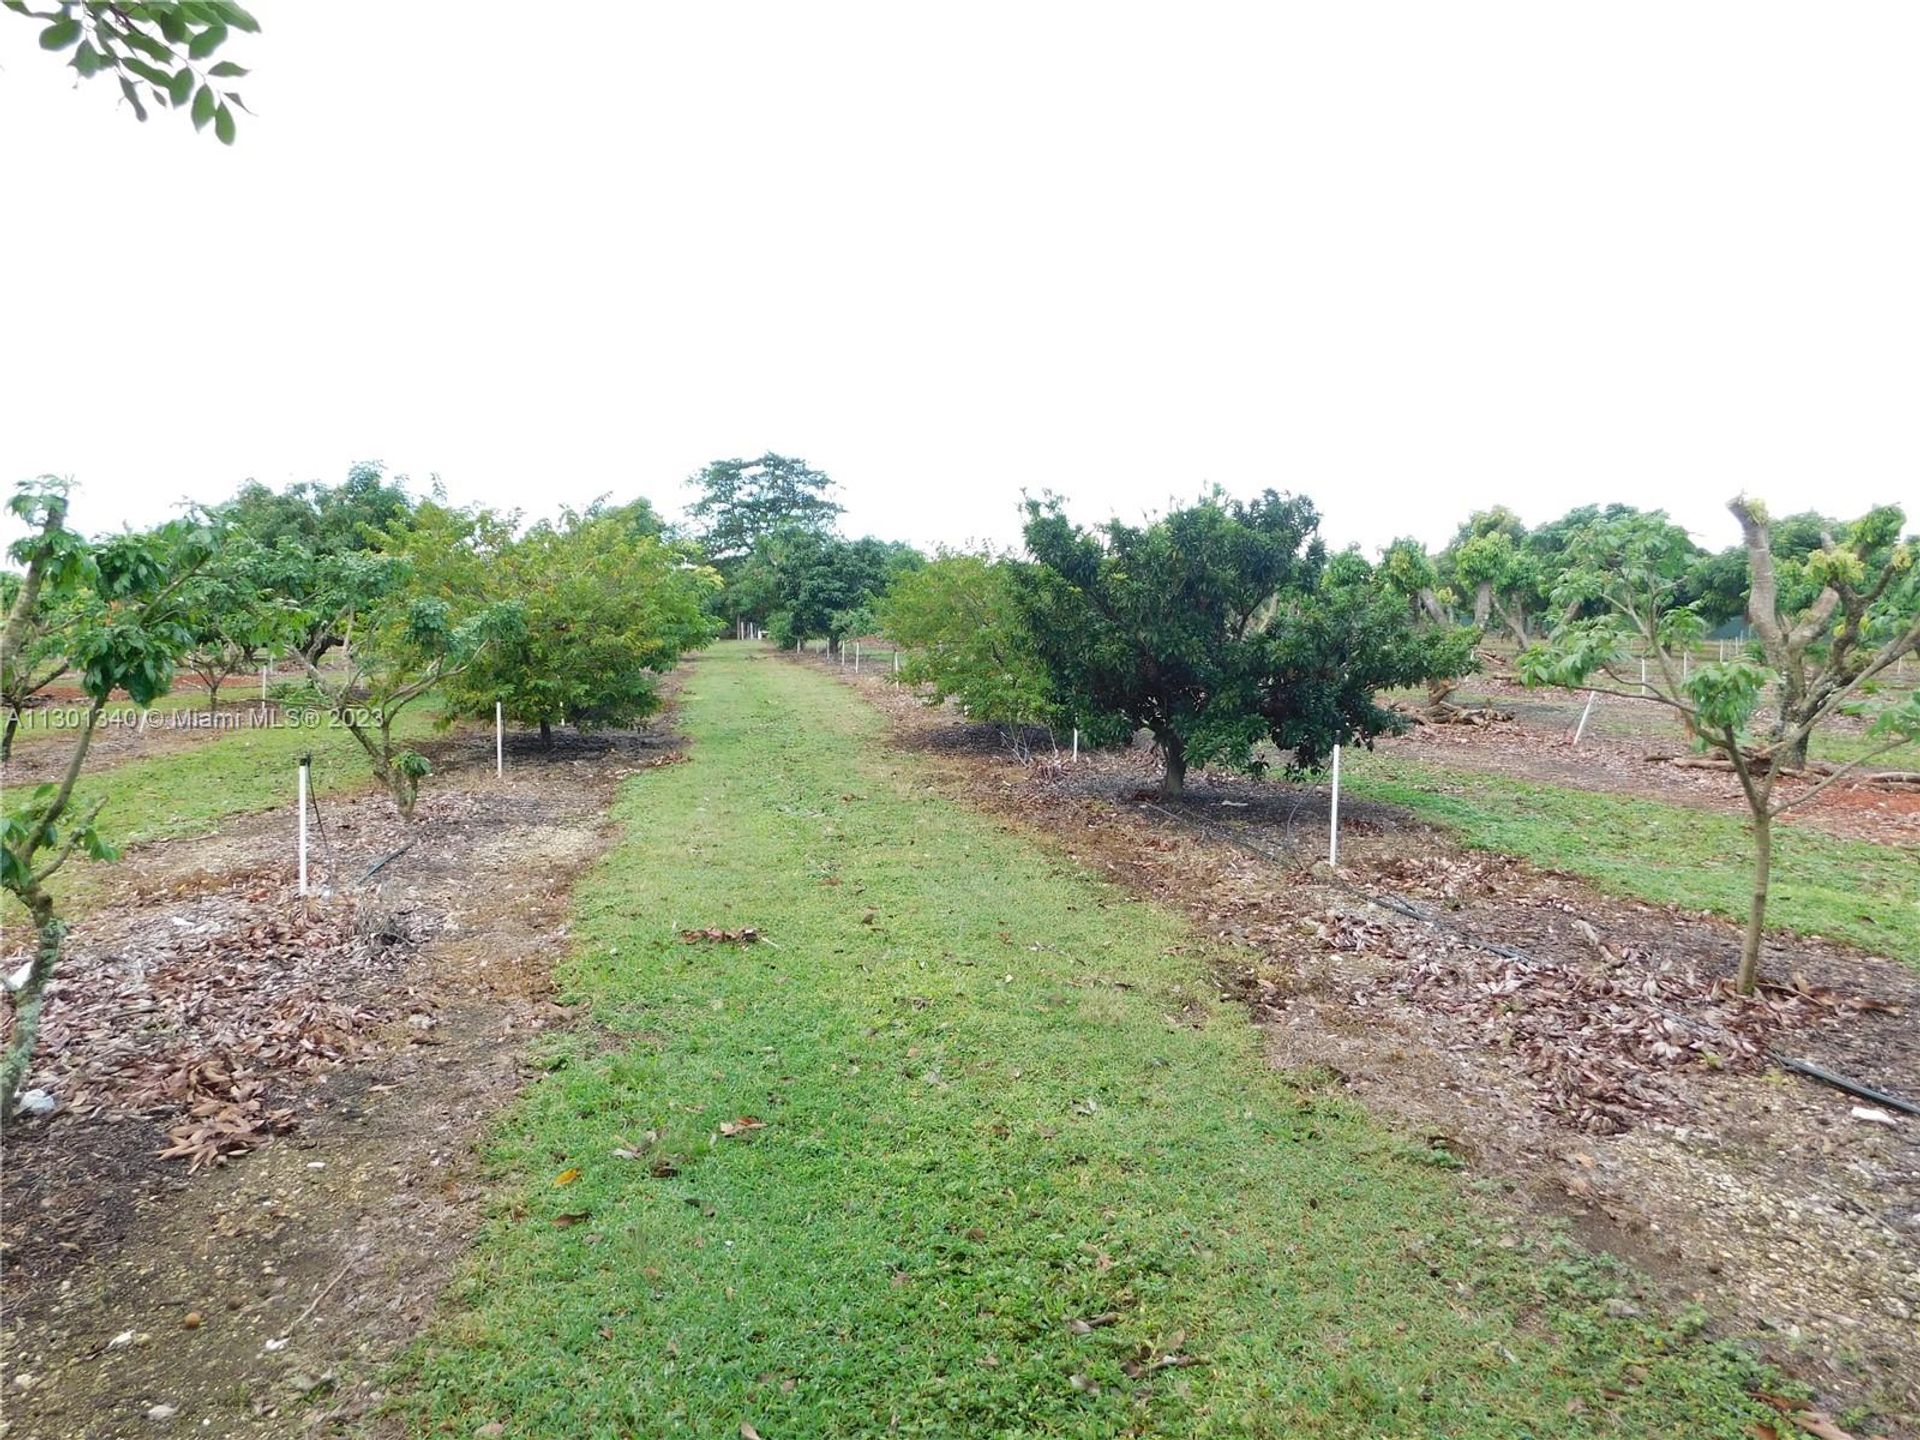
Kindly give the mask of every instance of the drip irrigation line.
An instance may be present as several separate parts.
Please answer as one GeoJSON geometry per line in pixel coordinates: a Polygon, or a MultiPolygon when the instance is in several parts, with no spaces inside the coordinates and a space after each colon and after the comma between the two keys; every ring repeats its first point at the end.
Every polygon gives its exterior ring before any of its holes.
{"type": "MultiPolygon", "coordinates": [[[[1561,968],[1554,962],[1541,960],[1515,947],[1488,940],[1457,924],[1395,895],[1372,893],[1334,874],[1328,878],[1334,886],[1369,902],[1432,927],[1450,932],[1472,947],[1537,968],[1561,968]]],[[[1920,1105],[1802,1060],[1770,1050],[1766,1057],[1785,1070],[1828,1085],[1850,1095],[1890,1107],[1910,1115],[1920,1116],[1920,1105]]],[[[1151,802],[1139,802],[1142,808],[1151,810],[1181,825],[1213,834],[1274,864],[1288,865],[1291,859],[1204,818],[1183,816],[1151,802]]],[[[1710,1039],[1720,1031],[1690,1017],[1657,1005],[1652,1007],[1658,1015],[1710,1039]]]]}
{"type": "MultiPolygon", "coordinates": [[[[1565,969],[1559,962],[1543,960],[1513,946],[1487,939],[1462,926],[1391,894],[1375,894],[1333,873],[1326,882],[1372,905],[1376,905],[1453,935],[1468,946],[1539,970],[1565,969]]],[[[1218,834],[1222,838],[1276,865],[1288,864],[1291,860],[1206,819],[1182,816],[1150,802],[1139,802],[1143,808],[1151,810],[1177,823],[1218,834]]],[[[1653,1012],[1709,1040],[1725,1033],[1721,1029],[1656,1004],[1653,1012]]]]}
{"type": "Polygon", "coordinates": [[[360,877],[359,884],[364,884],[393,861],[399,858],[413,848],[419,842],[417,837],[383,858],[377,861],[360,877]]]}

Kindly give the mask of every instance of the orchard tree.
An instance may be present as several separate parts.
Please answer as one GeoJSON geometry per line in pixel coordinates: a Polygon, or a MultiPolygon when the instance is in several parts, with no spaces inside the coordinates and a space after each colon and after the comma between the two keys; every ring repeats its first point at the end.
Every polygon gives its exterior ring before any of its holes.
{"type": "Polygon", "coordinates": [[[704,606],[721,582],[718,574],[660,538],[649,507],[564,511],[557,524],[540,524],[501,551],[490,583],[520,606],[520,622],[490,645],[449,686],[447,714],[492,715],[496,700],[514,723],[537,725],[543,742],[550,745],[553,725],[565,721],[584,729],[632,725],[659,710],[658,679],[687,653],[712,641],[718,624],[704,606]]]}
{"type": "Polygon", "coordinates": [[[1319,768],[1334,746],[1404,729],[1405,718],[1378,702],[1377,691],[1435,678],[1450,665],[1433,635],[1415,628],[1403,598],[1384,585],[1356,552],[1328,561],[1310,500],[1268,492],[1247,505],[1218,493],[1138,528],[1115,520],[1091,533],[1068,522],[1057,498],[1029,502],[1025,539],[1034,563],[1015,572],[1020,607],[1057,705],[1098,743],[1150,729],[1164,758],[1162,795],[1180,795],[1189,765],[1219,762],[1258,773],[1255,746],[1270,740],[1296,772],[1319,768]]]}
{"type": "Polygon", "coordinates": [[[233,61],[214,59],[233,31],[259,32],[258,21],[233,0],[44,0],[0,0],[4,8],[41,25],[38,40],[43,50],[70,55],[67,63],[83,80],[110,74],[140,122],[148,119],[147,104],[188,110],[196,130],[212,125],[220,142],[231,145],[238,128],[232,111],[247,109],[238,93],[220,83],[246,75],[248,70],[233,61]]]}
{"type": "Polygon", "coordinates": [[[897,578],[925,561],[911,546],[867,537],[853,542],[809,529],[790,528],[762,538],[730,579],[730,591],[749,607],[741,613],[763,616],[770,638],[783,648],[792,648],[822,637],[835,653],[843,640],[862,628],[871,628],[873,608],[897,578]]]}
{"type": "Polygon", "coordinates": [[[1868,709],[1874,680],[1920,644],[1920,597],[1914,590],[1915,543],[1897,540],[1903,517],[1897,509],[1878,509],[1824,542],[1791,577],[1783,577],[1775,563],[1765,507],[1742,496],[1729,505],[1742,528],[1752,582],[1747,612],[1764,664],[1750,655],[1694,667],[1674,662],[1675,651],[1700,636],[1704,623],[1695,605],[1678,600],[1687,574],[1654,515],[1602,527],[1573,550],[1590,564],[1563,577],[1561,593],[1601,604],[1604,614],[1570,622],[1520,656],[1520,675],[1529,685],[1556,685],[1631,698],[1641,695],[1641,681],[1625,671],[1636,653],[1649,657],[1646,697],[1673,710],[1697,745],[1724,758],[1740,783],[1755,844],[1753,884],[1736,985],[1751,994],[1757,982],[1770,883],[1774,821],[1885,753],[1920,736],[1920,694],[1877,707],[1869,732],[1876,744],[1801,787],[1782,790],[1780,777],[1804,766],[1809,737],[1833,716],[1868,709]],[[1782,601],[1790,588],[1804,598],[1798,605],[1782,601]],[[1764,706],[1770,688],[1778,699],[1764,706]]]}
{"type": "MultiPolygon", "coordinates": [[[[41,594],[22,614],[17,632],[9,631],[7,648],[0,652],[0,700],[7,712],[0,734],[0,764],[9,760],[23,715],[50,686],[71,670],[69,655],[73,641],[72,626],[80,613],[79,594],[60,595],[43,587],[41,594]]],[[[9,572],[0,575],[0,610],[11,616],[23,590],[23,576],[9,572]]]]}
{"type": "Polygon", "coordinates": [[[479,659],[491,642],[513,639],[524,621],[516,604],[496,599],[493,581],[511,533],[511,522],[484,511],[462,511],[425,501],[400,529],[380,535],[380,548],[336,555],[324,563],[301,619],[309,644],[294,653],[332,718],[354,737],[403,818],[413,819],[421,780],[432,771],[427,758],[396,738],[394,731],[404,712],[439,686],[454,681],[479,659]],[[320,655],[337,635],[345,657],[323,668],[320,655]]]}
{"type": "Polygon", "coordinates": [[[206,691],[208,716],[216,714],[219,688],[231,677],[258,664],[260,655],[281,645],[291,644],[297,636],[296,611],[274,588],[269,555],[242,537],[230,539],[190,586],[186,596],[184,622],[192,639],[181,666],[200,679],[206,691]]]}
{"type": "Polygon", "coordinates": [[[9,507],[32,531],[10,549],[10,556],[24,567],[0,636],[0,650],[15,655],[47,612],[66,610],[73,616],[63,641],[88,705],[82,722],[64,741],[69,747],[59,780],[42,785],[0,820],[0,888],[23,908],[34,930],[34,950],[26,966],[3,981],[11,1016],[11,1034],[0,1070],[0,1111],[10,1115],[30,1065],[48,985],[57,966],[67,928],[47,884],[76,852],[108,860],[114,853],[97,826],[100,805],[77,806],[75,794],[101,713],[116,690],[144,707],[167,691],[190,637],[182,619],[181,592],[212,553],[213,537],[203,526],[180,520],[151,532],[89,542],[67,526],[69,483],[46,477],[19,485],[9,507]]]}
{"type": "Polygon", "coordinates": [[[1053,723],[1055,715],[1048,674],[1037,652],[1011,578],[1015,562],[984,550],[942,552],[924,566],[899,575],[880,604],[880,630],[905,653],[900,666],[900,682],[923,690],[934,705],[952,698],[971,720],[1011,727],[1053,723]]]}
{"type": "Polygon", "coordinates": [[[1427,679],[1428,715],[1439,720],[1461,713],[1450,699],[1461,678],[1477,668],[1474,649],[1480,633],[1475,629],[1458,625],[1438,597],[1439,576],[1437,566],[1417,539],[1403,537],[1392,542],[1383,553],[1377,571],[1379,583],[1389,592],[1400,597],[1407,608],[1408,621],[1417,629],[1429,631],[1438,638],[1434,660],[1440,671],[1427,679]]]}
{"type": "Polygon", "coordinates": [[[247,546],[263,592],[286,601],[308,618],[292,644],[317,660],[343,641],[340,633],[328,628],[334,612],[319,599],[340,557],[377,552],[404,527],[414,508],[403,477],[388,479],[379,461],[363,461],[350,465],[346,480],[337,486],[313,482],[296,483],[279,492],[250,481],[229,500],[213,508],[211,516],[238,544],[247,546]]]}
{"type": "Polygon", "coordinates": [[[1515,514],[1502,506],[1470,515],[1440,558],[1440,571],[1454,591],[1471,598],[1473,624],[1484,632],[1495,619],[1525,643],[1529,603],[1538,575],[1526,546],[1527,530],[1515,514]]]}

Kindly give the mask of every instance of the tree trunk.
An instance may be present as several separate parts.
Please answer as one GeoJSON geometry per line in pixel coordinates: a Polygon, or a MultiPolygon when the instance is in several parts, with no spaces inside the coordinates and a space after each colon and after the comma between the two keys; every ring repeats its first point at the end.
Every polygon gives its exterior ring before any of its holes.
{"type": "Polygon", "coordinates": [[[1490,616],[1492,605],[1492,581],[1480,581],[1476,588],[1474,607],[1474,625],[1484,630],[1490,616]]]}
{"type": "Polygon", "coordinates": [[[539,723],[539,732],[543,748],[550,751],[553,746],[552,729],[550,721],[542,717],[539,723]]]}
{"type": "Polygon", "coordinates": [[[1170,732],[1156,735],[1163,753],[1165,766],[1160,791],[1162,798],[1177,798],[1183,794],[1187,765],[1184,744],[1180,737],[1170,732]]]}
{"type": "Polygon", "coordinates": [[[28,1077],[43,1007],[45,990],[55,968],[66,926],[54,916],[51,899],[36,887],[25,898],[38,939],[25,984],[11,996],[14,1024],[4,1061],[0,1061],[0,1115],[12,1118],[17,1093],[28,1077]]]}
{"type": "Polygon", "coordinates": [[[1761,812],[1753,816],[1753,830],[1755,842],[1755,864],[1751,902],[1737,982],[1738,992],[1744,995],[1751,995],[1756,987],[1763,933],[1763,925],[1769,890],[1771,862],[1771,815],[1761,812]]]}
{"type": "Polygon", "coordinates": [[[208,683],[208,710],[210,725],[217,722],[217,693],[221,681],[210,679],[208,683]]]}
{"type": "Polygon", "coordinates": [[[1808,748],[1809,736],[1803,734],[1797,743],[1774,750],[1770,756],[1771,768],[1777,772],[1782,771],[1799,772],[1805,770],[1808,762],[1808,748]]]}
{"type": "Polygon", "coordinates": [[[10,759],[15,737],[21,718],[21,710],[16,707],[10,709],[4,725],[4,732],[0,736],[0,763],[10,759]]]}

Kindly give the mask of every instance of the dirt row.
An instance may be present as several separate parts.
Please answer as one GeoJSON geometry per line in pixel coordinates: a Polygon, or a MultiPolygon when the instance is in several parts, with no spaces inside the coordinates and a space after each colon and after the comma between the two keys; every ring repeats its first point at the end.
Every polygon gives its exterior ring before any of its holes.
{"type": "Polygon", "coordinates": [[[1735,927],[1701,915],[1603,897],[1572,878],[1462,849],[1394,807],[1343,804],[1343,857],[1337,874],[1324,866],[1325,796],[1316,790],[1213,774],[1190,776],[1187,797],[1169,805],[1152,792],[1158,766],[1144,749],[1024,761],[993,731],[930,708],[881,679],[834,670],[891,716],[897,742],[930,756],[945,787],[1135,890],[1182,909],[1230,959],[1220,974],[1221,992],[1244,1000],[1265,1028],[1276,1067],[1325,1070],[1381,1115],[1547,1223],[1570,1223],[1587,1242],[1634,1263],[1672,1306],[1688,1307],[1816,1388],[1835,1413],[1851,1411],[1868,1434],[1920,1436],[1920,1367],[1912,1364],[1920,1293],[1920,1121],[1881,1112],[1772,1066],[1776,1051],[1908,1091],[1920,1069],[1920,974],[1825,943],[1771,942],[1764,965],[1775,986],[1752,1002],[1731,993],[1740,940],[1735,927]]]}
{"type": "Polygon", "coordinates": [[[525,1085],[530,1046],[570,1014],[551,1001],[551,966],[566,953],[569,888],[612,837],[606,811],[622,777],[680,757],[664,732],[515,746],[504,783],[493,777],[492,735],[456,735],[431,747],[437,772],[410,827],[374,793],[329,800],[313,863],[318,894],[302,903],[283,864],[288,812],[238,817],[210,836],[134,848],[109,872],[98,902],[76,923],[32,1080],[59,1108],[9,1128],[4,1179],[5,1434],[55,1440],[165,1433],[253,1437],[356,1432],[379,1416],[379,1369],[417,1332],[484,1213],[474,1148],[486,1122],[525,1085]]]}

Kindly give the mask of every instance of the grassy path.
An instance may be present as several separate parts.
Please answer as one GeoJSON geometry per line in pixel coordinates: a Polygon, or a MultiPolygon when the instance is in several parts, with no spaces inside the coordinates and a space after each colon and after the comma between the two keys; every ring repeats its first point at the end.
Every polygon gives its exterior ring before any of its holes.
{"type": "Polygon", "coordinates": [[[471,1268],[403,1369],[399,1406],[418,1434],[577,1437],[1168,1435],[1728,1436],[1751,1433],[1742,1362],[1645,1319],[1607,1314],[1602,1272],[1570,1253],[1502,1248],[1496,1224],[1465,1201],[1462,1181],[1334,1096],[1267,1070],[1255,1031],[1216,995],[1181,923],[926,790],[911,758],[884,749],[880,720],[829,679],[731,644],[696,664],[682,701],[694,761],[633,779],[620,804],[628,835],[579,893],[578,953],[564,979],[591,1019],[548,1054],[549,1069],[496,1134],[496,1207],[471,1268]],[[768,942],[749,947],[683,944],[682,927],[757,925],[768,942]]]}

